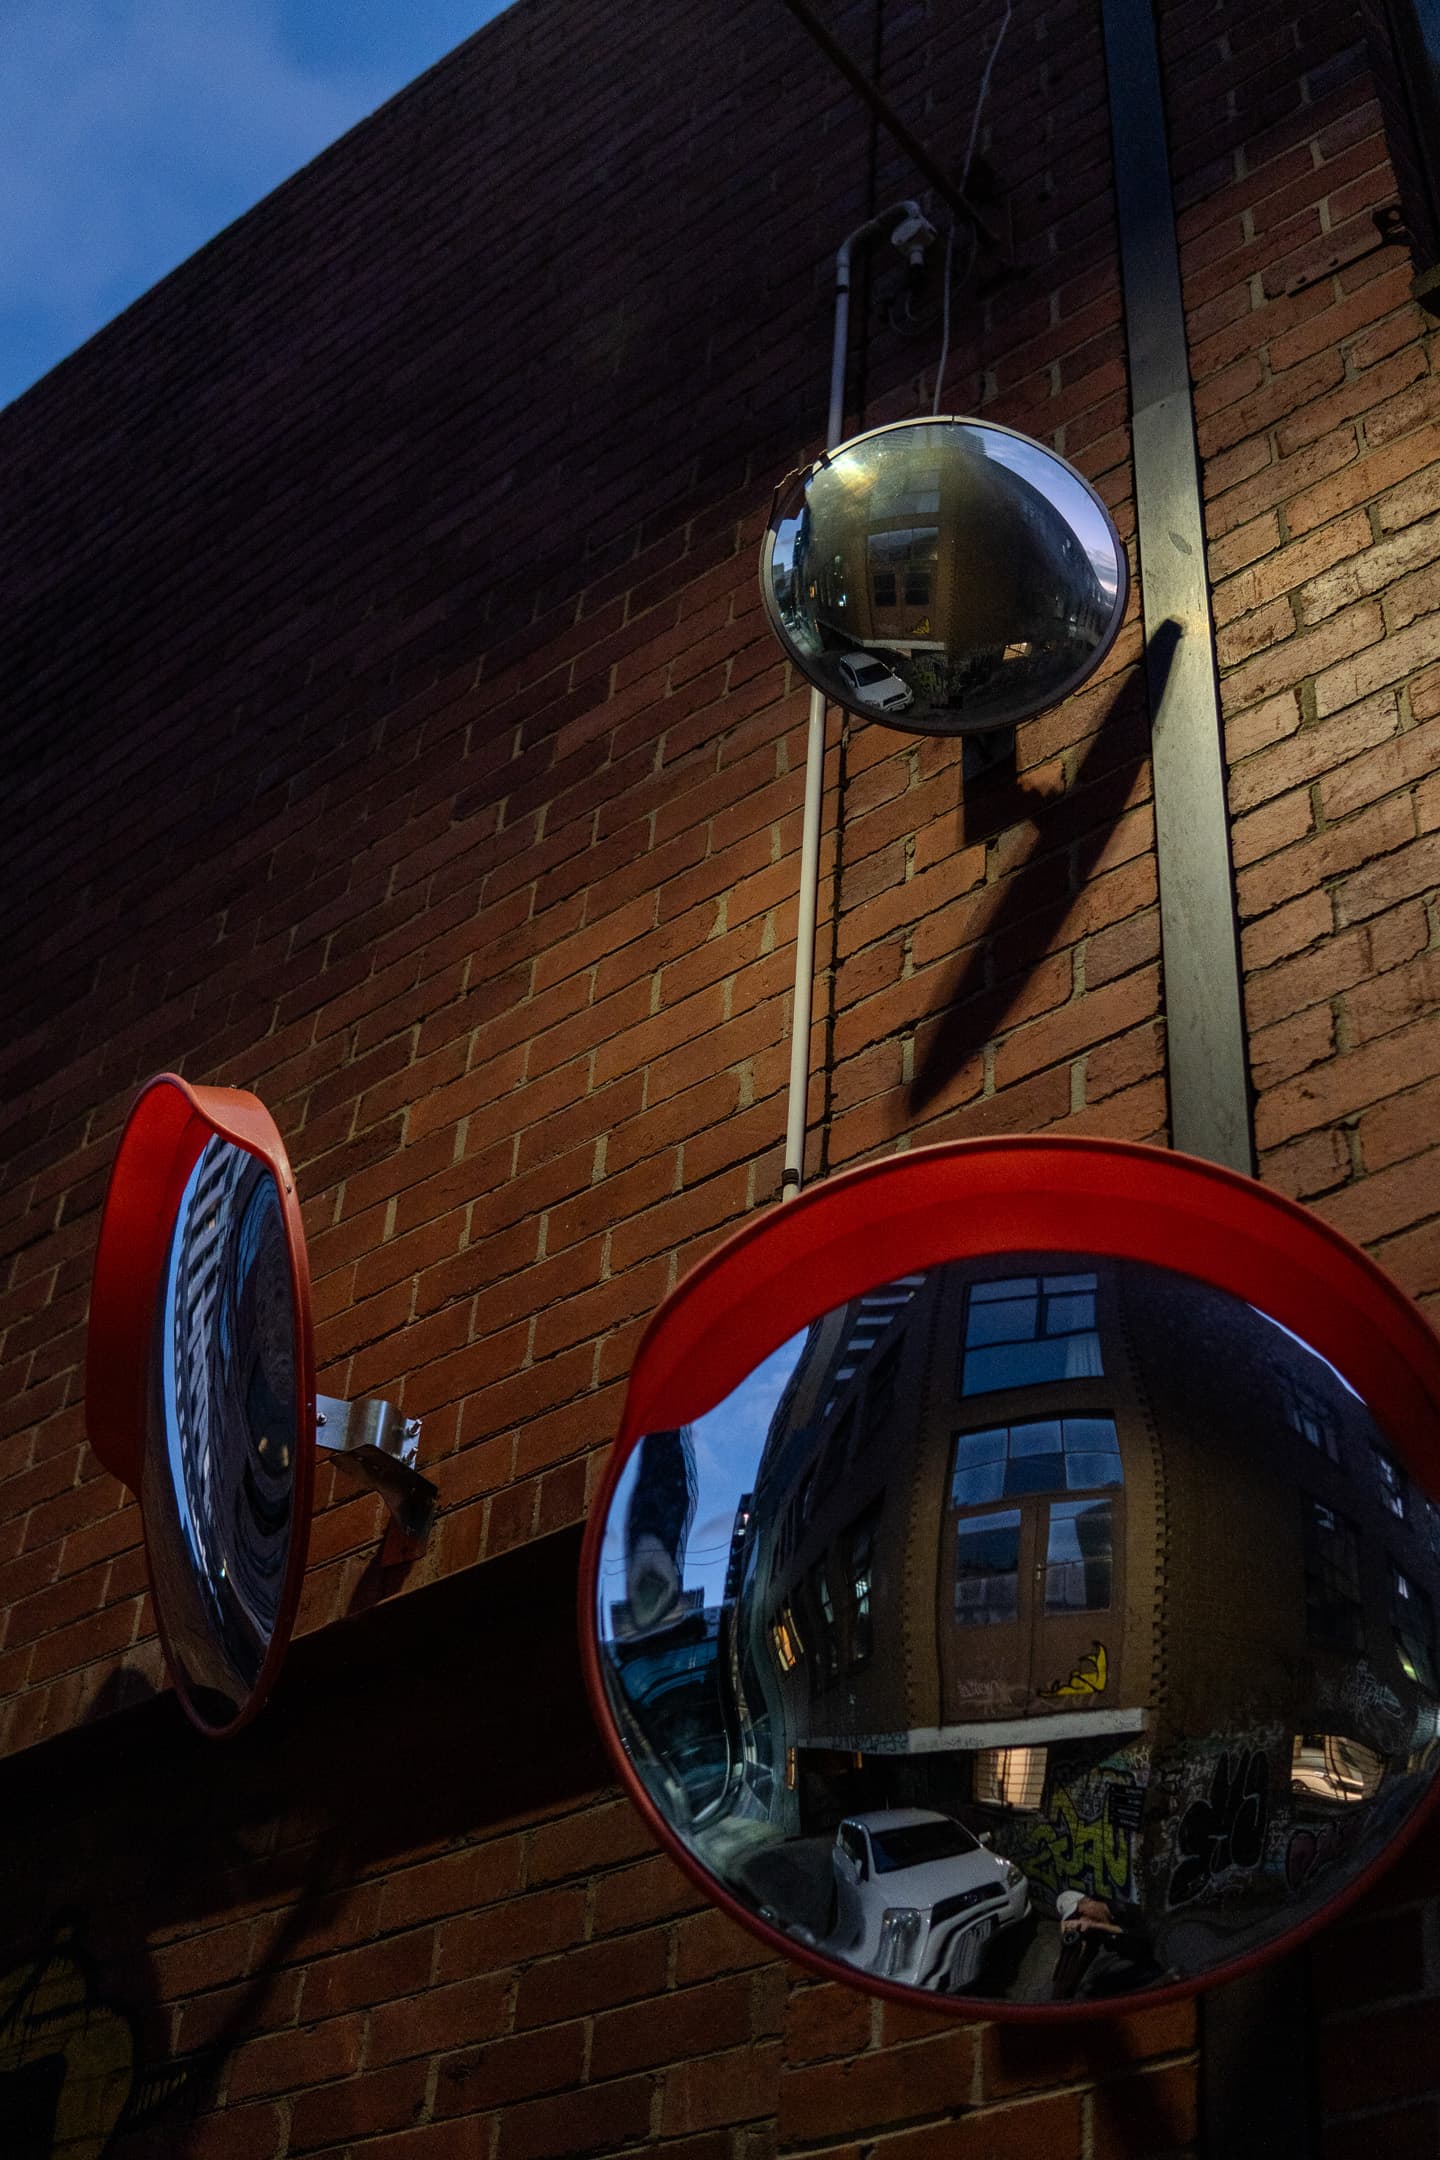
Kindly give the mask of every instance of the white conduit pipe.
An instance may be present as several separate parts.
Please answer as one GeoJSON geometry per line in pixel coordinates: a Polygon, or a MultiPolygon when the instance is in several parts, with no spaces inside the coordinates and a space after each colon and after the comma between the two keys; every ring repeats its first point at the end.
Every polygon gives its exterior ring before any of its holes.
{"type": "MultiPolygon", "coordinates": [[[[826,699],[819,689],[812,689],[810,698],[803,819],[785,1157],[780,1200],[793,1198],[802,1186],[806,1138],[824,768],[826,699]]],[[[826,441],[827,452],[839,443],[843,424],[852,253],[856,245],[909,216],[924,221],[918,204],[909,198],[876,215],[845,238],[836,256],[836,306],[826,441]]]]}

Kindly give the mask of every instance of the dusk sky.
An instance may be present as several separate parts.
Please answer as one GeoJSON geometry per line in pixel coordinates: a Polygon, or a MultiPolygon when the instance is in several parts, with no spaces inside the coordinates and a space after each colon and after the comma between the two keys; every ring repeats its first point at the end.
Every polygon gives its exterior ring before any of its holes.
{"type": "Polygon", "coordinates": [[[498,12],[502,0],[130,0],[4,0],[0,7],[0,406],[8,402],[204,243],[498,12]]]}

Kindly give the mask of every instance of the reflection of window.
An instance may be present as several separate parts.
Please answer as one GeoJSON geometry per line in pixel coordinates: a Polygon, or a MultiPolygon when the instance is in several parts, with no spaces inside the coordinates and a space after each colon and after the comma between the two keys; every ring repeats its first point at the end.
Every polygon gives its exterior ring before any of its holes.
{"type": "Polygon", "coordinates": [[[1437,1691],[1434,1649],[1434,1627],[1433,1608],[1427,1594],[1398,1568],[1393,1559],[1389,1563],[1393,1629],[1401,1664],[1411,1681],[1433,1693],[1437,1691]]]}
{"type": "Polygon", "coordinates": [[[992,1428],[956,1436],[951,1491],[951,1505],[960,1506],[1054,1489],[1077,1491],[1122,1485],[1123,1471],[1116,1428],[1109,1417],[1067,1417],[992,1428]]]}
{"type": "Polygon", "coordinates": [[[897,1340],[886,1349],[869,1376],[866,1389],[864,1442],[868,1444],[884,1431],[891,1419],[895,1402],[902,1344],[897,1340]]]}
{"type": "Polygon", "coordinates": [[[844,556],[836,552],[829,566],[819,569],[816,584],[811,587],[810,597],[817,600],[820,605],[844,609],[848,599],[844,556]]]}
{"type": "Polygon", "coordinates": [[[821,1458],[814,1496],[817,1500],[829,1493],[837,1483],[849,1452],[855,1425],[855,1408],[852,1401],[835,1425],[821,1458]]]}
{"type": "Polygon", "coordinates": [[[1043,1792],[1048,1751],[1044,1746],[979,1750],[974,1757],[974,1798],[977,1803],[1003,1806],[1026,1811],[1039,1811],[1043,1792]]]}
{"type": "Polygon", "coordinates": [[[840,1665],[839,1640],[836,1613],[829,1578],[827,1561],[821,1560],[812,1571],[810,1577],[811,1609],[817,1618],[817,1649],[819,1658],[823,1663],[825,1680],[832,1680],[838,1676],[840,1665]]]}
{"type": "Polygon", "coordinates": [[[1000,1513],[962,1519],[957,1528],[955,1599],[955,1623],[966,1626],[1000,1624],[1016,1619],[1021,1512],[1009,1510],[1000,1513]]]}
{"type": "Polygon", "coordinates": [[[853,1864],[861,1880],[868,1878],[868,1861],[863,1833],[853,1823],[841,1823],[838,1834],[838,1841],[843,1851],[853,1864]]]}
{"type": "Polygon", "coordinates": [[[916,469],[898,461],[895,465],[883,465],[875,472],[870,505],[871,514],[875,516],[938,512],[940,507],[941,471],[938,466],[916,469]]]}
{"type": "Polygon", "coordinates": [[[920,570],[911,569],[906,572],[904,594],[905,604],[911,607],[928,605],[930,598],[930,579],[928,573],[920,570]]]}
{"type": "Polygon", "coordinates": [[[1004,1279],[971,1285],[968,1301],[961,1392],[968,1395],[1059,1380],[1100,1376],[1103,1370],[1095,1321],[1095,1274],[1066,1274],[1004,1279]]]}
{"type": "Polygon", "coordinates": [[[852,1670],[867,1662],[873,1651],[873,1625],[872,1602],[874,1545],[879,1508],[878,1502],[845,1533],[843,1544],[851,1607],[851,1629],[848,1664],[852,1670]]]}
{"type": "Polygon", "coordinates": [[[1340,1459],[1334,1420],[1328,1407],[1315,1394],[1291,1377],[1285,1376],[1281,1380],[1286,1418],[1291,1428],[1315,1448],[1334,1462],[1340,1459]]]}
{"type": "Polygon", "coordinates": [[[872,588],[874,604],[878,607],[894,607],[897,601],[897,580],[894,571],[877,571],[872,577],[872,588]]]}
{"type": "Polygon", "coordinates": [[[1396,1460],[1377,1443],[1372,1442],[1372,1455],[1385,1506],[1401,1521],[1407,1518],[1406,1480],[1396,1460]]]}
{"type": "Polygon", "coordinates": [[[1353,1525],[1342,1514],[1306,1494],[1303,1535],[1307,1633],[1312,1641],[1334,1649],[1347,1650],[1363,1648],[1364,1632],[1360,1596],[1358,1539],[1353,1525]]]}
{"type": "Polygon", "coordinates": [[[777,1662],[782,1672],[791,1672],[803,1656],[803,1647],[791,1608],[788,1603],[782,1606],[771,1627],[771,1636],[777,1662]]]}
{"type": "Polygon", "coordinates": [[[1045,1609],[1047,1614],[1103,1610],[1111,1603],[1112,1563],[1112,1508],[1109,1500],[1055,1503],[1050,1507],[1045,1580],[1045,1609]]]}
{"type": "Polygon", "coordinates": [[[1371,1799],[1383,1780],[1387,1759],[1347,1736],[1308,1732],[1293,1737],[1291,1785],[1292,1792],[1348,1803],[1371,1799]]]}

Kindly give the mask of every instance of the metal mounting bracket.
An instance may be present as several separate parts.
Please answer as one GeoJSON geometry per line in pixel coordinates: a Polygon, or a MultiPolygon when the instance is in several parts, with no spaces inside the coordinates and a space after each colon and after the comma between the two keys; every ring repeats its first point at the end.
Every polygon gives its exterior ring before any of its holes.
{"type": "Polygon", "coordinates": [[[1015,759],[1016,731],[1014,723],[968,734],[963,737],[962,775],[965,780],[976,780],[1006,764],[1013,768],[1015,759]]]}
{"type": "Polygon", "coordinates": [[[389,1403],[374,1399],[349,1403],[318,1395],[316,1415],[316,1444],[342,1469],[379,1493],[393,1518],[395,1530],[414,1554],[424,1546],[434,1521],[439,1489],[416,1469],[421,1421],[403,1416],[389,1403]]]}

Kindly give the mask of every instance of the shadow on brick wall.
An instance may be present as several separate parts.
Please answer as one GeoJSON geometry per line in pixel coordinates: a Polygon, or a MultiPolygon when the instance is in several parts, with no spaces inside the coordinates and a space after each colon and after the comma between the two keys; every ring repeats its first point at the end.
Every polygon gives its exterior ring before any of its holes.
{"type": "Polygon", "coordinates": [[[1140,660],[1122,679],[1068,786],[1059,794],[1041,793],[1017,778],[1013,757],[965,780],[961,836],[966,846],[984,842],[1017,823],[1032,821],[1036,835],[1028,855],[1007,877],[1004,894],[982,937],[962,962],[928,1020],[939,1021],[908,1090],[908,1109],[923,1115],[980,1047],[1002,1031],[1026,985],[1028,964],[1053,950],[1122,813],[1131,806],[1135,783],[1149,755],[1147,680],[1154,684],[1157,704],[1180,637],[1177,623],[1161,623],[1140,660]]]}
{"type": "MultiPolygon", "coordinates": [[[[172,1694],[131,1704],[0,1766],[0,1797],[11,1866],[0,1970],[54,1992],[61,1965],[76,2016],[133,2035],[132,2074],[123,2110],[93,2148],[131,2160],[192,2151],[190,2122],[215,2106],[239,2043],[305,2046],[293,2025],[334,2009],[313,1996],[324,1958],[370,1947],[417,1916],[394,1900],[390,1871],[416,1861],[417,1896],[458,1912],[518,1888],[486,1858],[515,1847],[514,1832],[592,1796],[609,1782],[580,1681],[573,1608],[580,1532],[568,1531],[294,1645],[276,1695],[256,1723],[229,1741],[211,1742],[189,1728],[172,1694]]],[[[33,2121],[23,2160],[46,2160],[45,2124],[59,2107],[67,2073],[37,2025],[33,2044],[18,2041],[33,2121]]]]}

